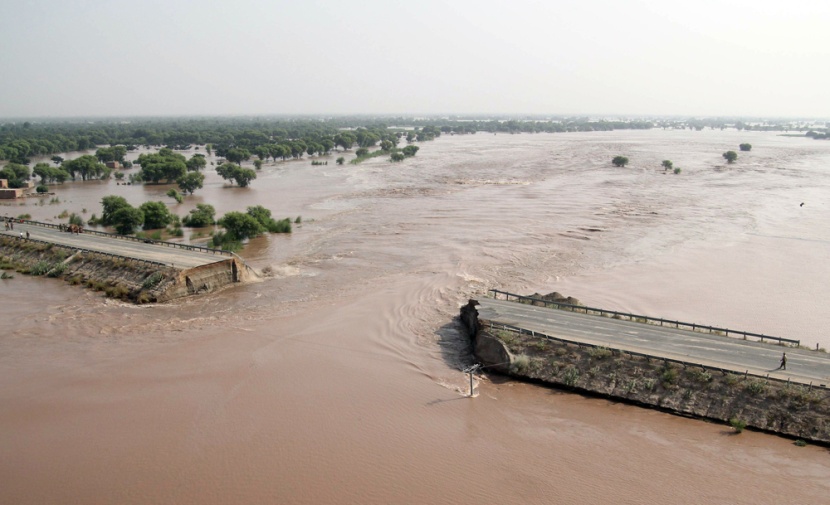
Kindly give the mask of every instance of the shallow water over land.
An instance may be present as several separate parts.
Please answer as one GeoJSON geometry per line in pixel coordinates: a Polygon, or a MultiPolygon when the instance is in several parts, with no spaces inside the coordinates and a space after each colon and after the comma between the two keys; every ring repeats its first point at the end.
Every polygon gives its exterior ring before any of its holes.
{"type": "MultiPolygon", "coordinates": [[[[241,254],[255,267],[272,266],[276,278],[206,296],[155,306],[129,306],[53,280],[22,277],[0,282],[4,310],[0,351],[0,502],[9,503],[489,503],[824,503],[829,489],[830,458],[825,448],[797,448],[788,440],[756,433],[733,436],[726,427],[493,378],[478,383],[479,397],[466,399],[467,379],[458,369],[471,360],[454,319],[461,304],[493,287],[521,293],[559,291],[591,305],[802,339],[804,344],[828,347],[830,260],[830,143],[752,132],[643,131],[545,135],[472,135],[425,142],[416,157],[394,165],[378,158],[356,165],[311,166],[309,162],[267,163],[250,189],[228,187],[208,168],[206,188],[173,209],[181,216],[201,201],[215,205],[220,213],[262,203],[280,217],[303,215],[292,236],[267,236],[252,241],[241,254]],[[745,141],[754,147],[728,166],[720,154],[745,141]],[[672,159],[682,174],[664,174],[659,161],[672,159]],[[617,153],[632,159],[624,170],[609,165],[617,153]]],[[[61,211],[99,213],[101,196],[120,193],[136,204],[149,198],[167,201],[167,186],[125,186],[96,181],[59,187],[60,204],[0,207],[0,213],[53,220],[61,211]]]]}

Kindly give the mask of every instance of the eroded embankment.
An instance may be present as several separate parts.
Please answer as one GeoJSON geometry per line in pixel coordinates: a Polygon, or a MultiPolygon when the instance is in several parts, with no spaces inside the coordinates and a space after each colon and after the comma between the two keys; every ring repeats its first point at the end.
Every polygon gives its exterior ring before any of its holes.
{"type": "Polygon", "coordinates": [[[167,292],[179,281],[179,273],[176,269],[158,264],[88,252],[82,252],[59,245],[7,237],[0,237],[0,269],[11,270],[24,274],[52,277],[62,279],[74,285],[81,285],[103,292],[108,296],[138,303],[144,303],[162,301],[168,298],[167,292]]]}
{"type": "Polygon", "coordinates": [[[479,320],[475,301],[471,300],[461,311],[461,318],[472,340],[475,356],[491,370],[517,378],[604,396],[685,415],[727,422],[740,427],[745,426],[816,442],[830,443],[830,394],[827,390],[738,374],[709,371],[699,366],[685,366],[655,358],[636,356],[603,347],[581,346],[509,331],[486,329],[479,320]]]}

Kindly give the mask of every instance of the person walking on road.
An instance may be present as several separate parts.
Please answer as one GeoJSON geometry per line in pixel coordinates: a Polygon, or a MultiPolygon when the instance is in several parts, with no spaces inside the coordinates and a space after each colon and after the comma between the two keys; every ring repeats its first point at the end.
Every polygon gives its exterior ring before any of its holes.
{"type": "Polygon", "coordinates": [[[780,365],[779,369],[784,370],[786,370],[787,360],[787,358],[786,353],[783,353],[780,361],[780,365]]]}

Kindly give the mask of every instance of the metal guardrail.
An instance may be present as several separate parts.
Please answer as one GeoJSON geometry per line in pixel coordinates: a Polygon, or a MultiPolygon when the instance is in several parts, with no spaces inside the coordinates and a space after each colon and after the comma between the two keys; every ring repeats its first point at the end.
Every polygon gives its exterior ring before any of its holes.
{"type": "Polygon", "coordinates": [[[170,267],[173,265],[160,262],[133,257],[125,255],[115,254],[99,251],[81,248],[69,245],[55,243],[38,239],[21,237],[10,234],[0,234],[0,236],[3,236],[26,242],[35,242],[53,246],[61,247],[84,253],[97,254],[114,258],[129,260],[146,264],[157,265],[163,267],[170,267]]]}
{"type": "MultiPolygon", "coordinates": [[[[87,233],[95,235],[108,237],[116,239],[121,239],[166,246],[171,247],[191,250],[199,252],[206,252],[214,254],[220,254],[232,257],[236,255],[233,252],[193,245],[143,238],[98,231],[96,230],[84,229],[82,233],[87,233]]],[[[63,225],[27,220],[18,220],[18,222],[56,229],[60,229],[63,225]]]]}
{"type": "MultiPolygon", "coordinates": [[[[647,354],[583,342],[575,341],[545,334],[545,333],[526,329],[511,325],[499,323],[494,323],[488,320],[486,323],[490,329],[501,329],[507,331],[511,331],[549,340],[577,346],[577,347],[600,348],[611,350],[623,354],[645,358],[645,359],[679,364],[685,368],[690,366],[702,368],[705,371],[716,371],[720,372],[724,375],[729,374],[743,375],[745,377],[752,377],[769,381],[770,380],[785,383],[796,382],[800,384],[809,385],[806,382],[786,380],[774,377],[770,377],[769,374],[763,375],[752,373],[746,370],[742,373],[737,370],[703,365],[703,364],[654,355],[647,354]]],[[[814,387],[826,388],[826,384],[819,384],[814,387]]],[[[810,389],[814,386],[812,380],[809,384],[810,389]]]]}
{"type": "Polygon", "coordinates": [[[732,334],[742,336],[745,341],[749,337],[756,338],[763,342],[767,340],[776,341],[780,344],[786,343],[800,346],[800,340],[786,338],[711,326],[665,319],[597,308],[563,303],[520,295],[499,290],[492,289],[488,291],[495,294],[494,299],[500,294],[505,295],[505,300],[509,301],[511,297],[521,300],[542,303],[546,308],[550,305],[555,308],[568,310],[574,312],[594,313],[603,316],[609,315],[618,318],[625,317],[632,321],[640,322],[662,326],[666,325],[673,326],[678,329],[690,329],[694,331],[706,330],[710,333],[721,334],[728,337],[732,334]]]}

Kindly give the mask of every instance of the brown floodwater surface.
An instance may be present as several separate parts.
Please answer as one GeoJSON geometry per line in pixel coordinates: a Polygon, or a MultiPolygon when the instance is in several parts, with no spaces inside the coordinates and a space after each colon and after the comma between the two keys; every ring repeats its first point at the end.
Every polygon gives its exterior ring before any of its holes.
{"type": "Polygon", "coordinates": [[[795,447],[790,440],[749,431],[735,436],[728,427],[491,377],[477,380],[478,397],[467,399],[468,378],[458,370],[472,360],[455,320],[460,305],[493,287],[522,293],[559,291],[593,305],[803,339],[805,345],[829,347],[830,285],[830,143],[754,132],[656,131],[445,137],[422,145],[417,156],[397,165],[378,158],[356,165],[311,166],[309,161],[266,164],[250,188],[229,188],[208,167],[206,187],[179,206],[164,196],[168,186],[116,186],[115,181],[72,183],[58,188],[59,203],[33,201],[0,207],[0,213],[56,221],[61,211],[99,213],[102,196],[120,193],[136,204],[151,198],[166,201],[181,216],[201,202],[212,203],[220,213],[265,204],[277,218],[303,216],[291,235],[255,238],[241,253],[256,268],[272,267],[275,278],[157,306],[131,306],[55,280],[20,276],[0,282],[3,309],[0,346],[0,503],[168,503],[191,504],[264,503],[529,503],[822,504],[830,492],[830,455],[824,447],[795,447]],[[745,141],[754,147],[728,166],[720,155],[745,141]],[[609,165],[617,153],[632,159],[624,170],[609,165]],[[682,168],[680,175],[662,173],[663,158],[682,168]]]}

